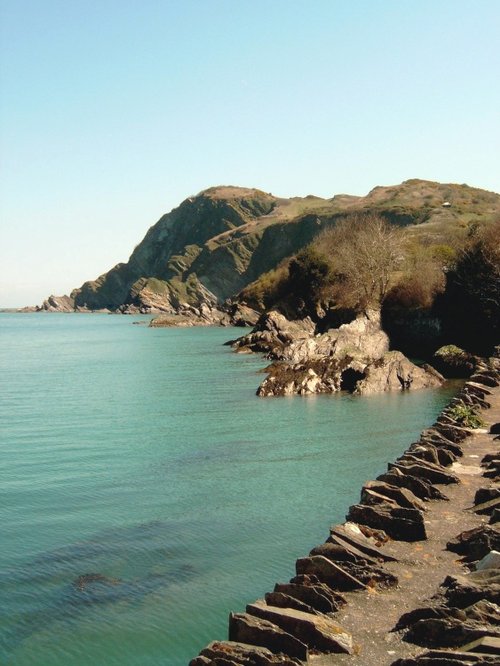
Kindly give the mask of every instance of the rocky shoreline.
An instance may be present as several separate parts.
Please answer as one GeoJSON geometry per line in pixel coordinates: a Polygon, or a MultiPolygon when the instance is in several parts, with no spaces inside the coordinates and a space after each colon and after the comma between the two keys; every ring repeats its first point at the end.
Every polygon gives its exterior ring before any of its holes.
{"type": "Polygon", "coordinates": [[[189,666],[263,666],[277,663],[285,666],[349,664],[364,666],[449,666],[500,663],[500,532],[497,526],[500,515],[500,456],[496,434],[500,433],[500,357],[478,362],[474,374],[428,429],[383,474],[363,486],[359,503],[350,507],[345,524],[332,526],[328,539],[296,562],[296,575],[286,583],[278,583],[264,598],[248,605],[245,613],[230,613],[228,640],[212,642],[191,661],[189,666]],[[482,418],[490,427],[477,428],[482,418]]]}
{"type": "Polygon", "coordinates": [[[345,390],[361,395],[383,392],[436,387],[444,383],[444,377],[428,364],[417,366],[400,352],[390,349],[389,337],[382,328],[380,310],[367,310],[349,322],[320,333],[310,318],[290,321],[282,314],[276,311],[264,313],[250,333],[229,343],[238,353],[260,352],[273,362],[266,368],[267,376],[261,383],[257,391],[258,396],[305,395],[319,393],[332,393],[345,390]]]}

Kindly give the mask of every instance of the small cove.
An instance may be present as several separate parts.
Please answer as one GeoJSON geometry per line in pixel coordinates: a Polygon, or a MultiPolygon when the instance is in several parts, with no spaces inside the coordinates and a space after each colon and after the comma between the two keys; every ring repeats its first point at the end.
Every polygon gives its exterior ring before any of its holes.
{"type": "Polygon", "coordinates": [[[1,615],[0,622],[0,662],[15,665],[112,664],[182,666],[210,640],[226,636],[228,610],[237,610],[292,574],[294,561],[326,538],[329,524],[343,520],[347,507],[358,499],[361,483],[377,474],[430,423],[449,398],[453,388],[360,398],[349,395],[264,400],[254,396],[265,362],[257,356],[237,355],[222,343],[241,334],[241,328],[150,329],[131,323],[146,318],[97,315],[0,314],[0,408],[2,469],[0,512],[3,535],[0,556],[1,615]],[[87,573],[106,577],[81,589],[74,582],[87,573]]]}

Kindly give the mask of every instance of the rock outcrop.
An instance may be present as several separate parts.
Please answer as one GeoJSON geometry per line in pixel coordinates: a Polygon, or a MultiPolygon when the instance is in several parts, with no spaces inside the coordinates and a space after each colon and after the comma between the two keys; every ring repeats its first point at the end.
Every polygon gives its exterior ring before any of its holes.
{"type": "Polygon", "coordinates": [[[260,351],[275,362],[266,369],[268,374],[256,391],[259,396],[305,395],[319,393],[332,393],[343,390],[365,395],[385,391],[406,390],[439,386],[445,379],[430,366],[417,367],[398,351],[389,351],[389,339],[381,328],[379,312],[371,310],[348,323],[319,335],[315,334],[315,326],[309,318],[296,321],[288,321],[283,314],[272,311],[261,316],[253,330],[248,334],[231,343],[237,352],[260,351]]]}
{"type": "Polygon", "coordinates": [[[42,305],[35,308],[36,311],[57,312],[75,312],[76,306],[73,298],[69,296],[65,295],[61,296],[57,296],[51,295],[44,301],[43,301],[42,305]]]}

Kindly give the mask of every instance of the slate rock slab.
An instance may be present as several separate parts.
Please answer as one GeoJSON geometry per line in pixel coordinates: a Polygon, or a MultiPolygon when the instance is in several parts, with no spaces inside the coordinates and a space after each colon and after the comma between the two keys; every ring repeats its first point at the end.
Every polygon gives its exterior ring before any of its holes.
{"type": "Polygon", "coordinates": [[[352,636],[327,616],[313,615],[292,609],[279,608],[268,606],[263,602],[258,601],[253,604],[249,604],[246,609],[248,613],[270,621],[297,638],[310,648],[325,653],[343,653],[352,654],[353,650],[352,636]]]}

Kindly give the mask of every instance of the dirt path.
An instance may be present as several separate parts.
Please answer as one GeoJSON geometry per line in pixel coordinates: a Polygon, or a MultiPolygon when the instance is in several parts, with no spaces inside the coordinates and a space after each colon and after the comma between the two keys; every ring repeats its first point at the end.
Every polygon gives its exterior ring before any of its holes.
{"type": "Polygon", "coordinates": [[[399,577],[399,586],[395,589],[384,591],[352,592],[345,595],[349,604],[334,617],[339,624],[352,634],[358,649],[355,655],[341,655],[335,654],[310,657],[309,663],[314,666],[329,666],[345,664],[356,666],[390,666],[397,658],[413,656],[426,650],[400,640],[399,634],[390,633],[400,616],[408,611],[427,604],[447,575],[467,572],[457,555],[446,550],[446,543],[461,532],[488,522],[489,516],[479,516],[467,510],[471,507],[476,489],[493,484],[490,480],[483,477],[480,462],[484,455],[499,450],[500,442],[492,440],[494,436],[487,433],[490,424],[500,422],[500,387],[496,387],[488,398],[492,408],[480,412],[488,427],[471,435],[461,444],[465,455],[449,469],[459,476],[461,483],[439,487],[451,500],[427,502],[428,510],[425,515],[425,524],[428,537],[426,541],[411,543],[393,541],[384,550],[398,558],[399,562],[386,563],[384,568],[399,577]]]}

